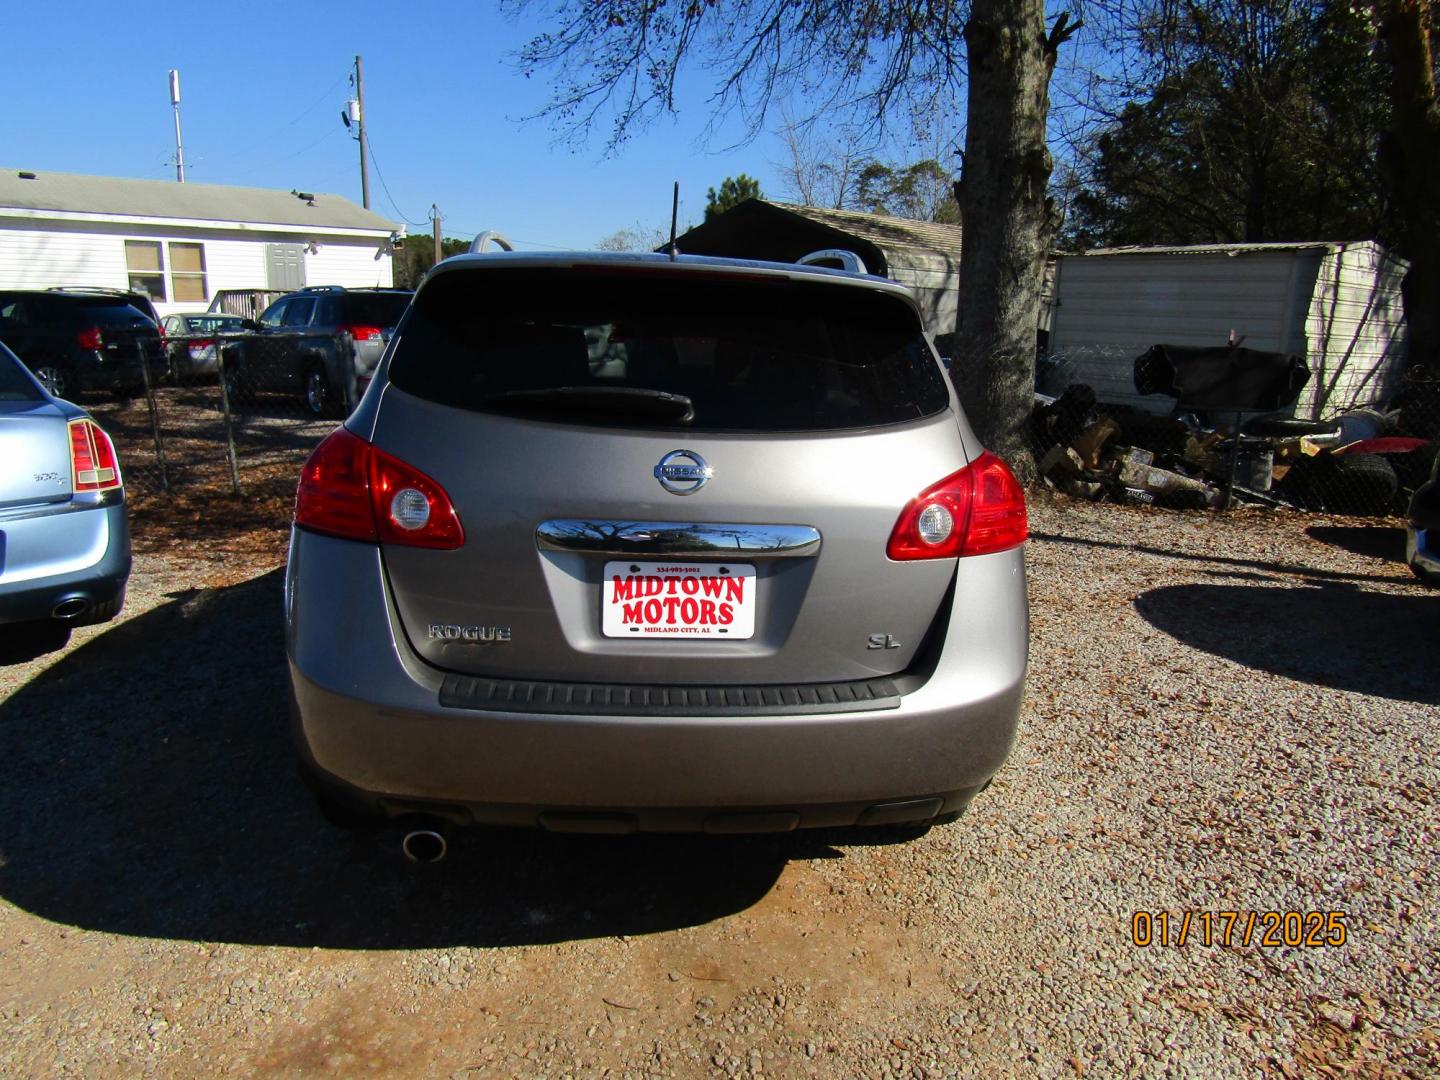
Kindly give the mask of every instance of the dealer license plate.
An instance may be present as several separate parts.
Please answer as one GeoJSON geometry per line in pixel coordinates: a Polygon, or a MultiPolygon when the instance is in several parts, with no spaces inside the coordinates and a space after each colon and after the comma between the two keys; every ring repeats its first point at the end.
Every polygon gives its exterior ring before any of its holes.
{"type": "Polygon", "coordinates": [[[705,563],[616,561],[605,563],[602,591],[602,633],[608,637],[651,637],[745,639],[753,637],[757,582],[754,565],[705,563]]]}

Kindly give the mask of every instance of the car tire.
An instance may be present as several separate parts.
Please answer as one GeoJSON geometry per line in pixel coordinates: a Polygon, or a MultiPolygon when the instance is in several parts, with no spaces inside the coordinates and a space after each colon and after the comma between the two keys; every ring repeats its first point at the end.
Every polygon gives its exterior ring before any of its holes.
{"type": "Polygon", "coordinates": [[[1297,506],[1306,511],[1362,515],[1384,514],[1391,509],[1399,489],[1399,480],[1393,467],[1382,455],[1358,454],[1327,454],[1312,458],[1306,457],[1295,462],[1282,485],[1282,491],[1297,506]]]}
{"type": "Polygon", "coordinates": [[[68,366],[58,361],[50,360],[41,360],[34,364],[31,371],[51,395],[58,398],[65,398],[78,393],[78,387],[73,373],[68,366]]]}
{"type": "Polygon", "coordinates": [[[1335,420],[1319,421],[1288,417],[1258,417],[1244,423],[1240,429],[1243,435],[1272,438],[1298,438],[1304,436],[1331,434],[1339,430],[1339,423],[1335,420]]]}
{"type": "Polygon", "coordinates": [[[1326,498],[1328,506],[1338,512],[1366,515],[1383,514],[1390,510],[1399,489],[1399,480],[1392,465],[1382,455],[1355,453],[1339,455],[1335,458],[1335,469],[1326,498]]]}
{"type": "Polygon", "coordinates": [[[306,407],[310,414],[318,418],[332,418],[338,415],[338,395],[327,379],[323,369],[319,364],[313,364],[306,368],[304,390],[306,407]]]}

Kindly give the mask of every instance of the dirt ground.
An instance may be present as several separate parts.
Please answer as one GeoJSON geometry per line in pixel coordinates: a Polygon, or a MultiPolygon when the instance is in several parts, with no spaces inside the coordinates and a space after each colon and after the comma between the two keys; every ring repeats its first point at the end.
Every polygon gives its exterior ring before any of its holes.
{"type": "Polygon", "coordinates": [[[77,632],[65,650],[0,667],[0,1076],[173,1076],[1364,1076],[1440,1076],[1440,1011],[1435,736],[1440,707],[1440,596],[1416,584],[1396,558],[1396,528],[1283,514],[1195,515],[1043,502],[1031,510],[1032,675],[1020,741],[1009,764],[963,820],[907,842],[885,831],[748,838],[583,838],[500,832],[462,836],[451,859],[427,868],[404,863],[393,836],[358,840],[325,825],[294,776],[286,724],[280,593],[285,487],[280,476],[250,530],[222,529],[213,499],[137,508],[138,558],[123,621],[77,632]],[[1223,942],[1136,946],[1134,911],[1342,911],[1347,943],[1309,948],[1223,942]]]}

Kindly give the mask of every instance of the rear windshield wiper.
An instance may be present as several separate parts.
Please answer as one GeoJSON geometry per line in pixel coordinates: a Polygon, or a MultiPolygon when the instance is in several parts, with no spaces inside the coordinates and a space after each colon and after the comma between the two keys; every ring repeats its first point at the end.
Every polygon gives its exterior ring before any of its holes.
{"type": "Polygon", "coordinates": [[[639,387],[563,386],[550,388],[504,391],[481,396],[480,403],[489,408],[540,409],[559,409],[567,411],[593,411],[609,413],[628,413],[651,417],[660,417],[687,423],[694,417],[693,400],[686,395],[639,387]]]}

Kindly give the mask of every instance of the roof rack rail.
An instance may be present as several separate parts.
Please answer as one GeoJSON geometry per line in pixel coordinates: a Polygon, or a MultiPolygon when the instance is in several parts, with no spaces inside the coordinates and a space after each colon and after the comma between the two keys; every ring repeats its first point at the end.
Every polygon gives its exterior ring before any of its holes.
{"type": "Polygon", "coordinates": [[[795,260],[800,265],[810,265],[838,269],[867,275],[869,272],[863,260],[855,253],[846,249],[832,248],[813,251],[795,260]]]}
{"type": "Polygon", "coordinates": [[[515,250],[507,239],[498,232],[491,230],[487,230],[477,235],[471,243],[468,250],[471,253],[483,253],[490,243],[508,252],[515,250]]]}

